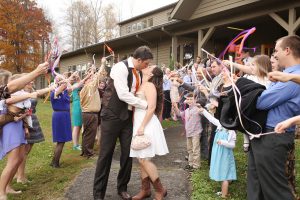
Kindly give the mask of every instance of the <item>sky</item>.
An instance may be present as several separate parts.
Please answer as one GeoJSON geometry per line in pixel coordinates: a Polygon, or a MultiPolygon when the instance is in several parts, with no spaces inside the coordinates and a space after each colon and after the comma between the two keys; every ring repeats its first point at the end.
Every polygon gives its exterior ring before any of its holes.
{"type": "MultiPolygon", "coordinates": [[[[119,10],[120,16],[120,22],[130,18],[158,8],[178,1],[176,0],[102,0],[103,4],[113,3],[117,6],[117,10],[119,10]]],[[[46,10],[46,13],[49,13],[51,20],[56,24],[59,34],[63,36],[66,32],[61,24],[65,16],[65,12],[67,8],[71,3],[71,2],[76,0],[36,0],[38,6],[46,10]]],[[[83,0],[87,2],[89,0],[83,0]]]]}

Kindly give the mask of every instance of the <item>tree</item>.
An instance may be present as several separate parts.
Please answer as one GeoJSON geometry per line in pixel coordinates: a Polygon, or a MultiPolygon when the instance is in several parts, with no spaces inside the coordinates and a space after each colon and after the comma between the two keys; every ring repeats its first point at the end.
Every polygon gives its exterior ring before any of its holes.
{"type": "Polygon", "coordinates": [[[93,18],[91,14],[91,9],[89,5],[82,1],[75,1],[68,7],[66,16],[65,21],[67,26],[68,26],[70,34],[70,38],[72,45],[73,50],[92,44],[92,34],[91,34],[93,30],[92,27],[93,22],[93,18]]]}
{"type": "Polygon", "coordinates": [[[101,14],[102,6],[102,0],[96,0],[94,4],[93,1],[94,0],[90,0],[90,2],[92,13],[92,19],[93,17],[92,26],[92,33],[93,41],[94,43],[98,43],[100,39],[101,35],[100,34],[100,30],[98,26],[102,16],[101,14]]]}
{"type": "Polygon", "coordinates": [[[65,23],[68,27],[68,31],[69,41],[72,45],[73,50],[97,43],[102,40],[107,40],[115,38],[118,34],[117,25],[117,16],[113,4],[109,4],[103,7],[102,4],[102,0],[90,0],[90,5],[84,1],[80,0],[75,0],[77,1],[72,2],[68,9],[66,14],[65,23]]]}
{"type": "Polygon", "coordinates": [[[117,35],[118,37],[119,32],[116,25],[118,21],[117,22],[117,17],[115,7],[113,4],[109,4],[103,8],[103,13],[104,23],[103,32],[104,40],[109,40],[115,38],[117,35]]]}
{"type": "Polygon", "coordinates": [[[48,40],[48,33],[51,32],[51,24],[45,17],[42,9],[37,7],[35,1],[29,0],[0,0],[0,55],[2,59],[0,63],[1,68],[7,69],[12,72],[16,72],[20,73],[32,70],[35,65],[41,61],[41,43],[48,40]]]}

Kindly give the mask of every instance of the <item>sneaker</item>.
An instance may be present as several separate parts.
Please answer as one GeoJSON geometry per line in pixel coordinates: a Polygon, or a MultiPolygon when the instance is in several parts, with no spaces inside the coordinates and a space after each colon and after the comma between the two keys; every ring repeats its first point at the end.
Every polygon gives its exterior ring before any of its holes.
{"type": "Polygon", "coordinates": [[[219,196],[222,196],[222,192],[220,191],[215,193],[217,194],[215,195],[219,196]]]}
{"type": "Polygon", "coordinates": [[[72,149],[75,150],[81,151],[82,149],[80,145],[76,145],[75,147],[74,145],[72,149]]]}

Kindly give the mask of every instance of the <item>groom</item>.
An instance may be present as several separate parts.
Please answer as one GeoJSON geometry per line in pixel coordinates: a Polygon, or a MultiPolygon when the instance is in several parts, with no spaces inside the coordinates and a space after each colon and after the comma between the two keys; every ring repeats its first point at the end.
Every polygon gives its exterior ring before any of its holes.
{"type": "Polygon", "coordinates": [[[117,180],[117,189],[120,197],[125,200],[130,200],[131,196],[127,192],[127,185],[130,180],[132,165],[132,158],[129,157],[132,134],[133,122],[132,124],[133,108],[136,107],[146,109],[147,107],[147,102],[136,97],[135,98],[135,93],[138,89],[141,83],[141,74],[136,72],[148,67],[149,63],[153,58],[150,48],[146,46],[141,46],[135,50],[132,57],[118,63],[112,67],[107,86],[103,95],[101,115],[101,137],[100,152],[95,173],[93,193],[94,200],[99,200],[104,199],[113,155],[117,139],[119,139],[121,149],[120,164],[120,168],[117,180]]]}

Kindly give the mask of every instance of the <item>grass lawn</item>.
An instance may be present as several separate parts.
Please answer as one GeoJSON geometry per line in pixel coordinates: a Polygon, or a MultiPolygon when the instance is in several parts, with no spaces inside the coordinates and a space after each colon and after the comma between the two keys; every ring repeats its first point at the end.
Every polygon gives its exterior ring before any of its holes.
{"type": "MultiPolygon", "coordinates": [[[[200,169],[192,173],[191,179],[193,187],[192,200],[207,200],[222,199],[219,197],[217,197],[216,192],[221,191],[221,182],[213,181],[209,179],[209,169],[207,161],[203,161],[201,164],[201,169],[200,169]]],[[[243,138],[242,134],[238,134],[237,143],[236,147],[234,151],[235,158],[237,170],[237,181],[232,182],[229,187],[230,196],[228,200],[246,200],[246,181],[247,161],[247,157],[243,150],[242,146],[243,142],[243,138]]],[[[296,139],[296,171],[299,172],[300,166],[300,151],[299,147],[300,145],[300,141],[296,139]]],[[[296,173],[296,186],[298,186],[296,189],[299,194],[300,177],[300,173],[296,173]]]]}

